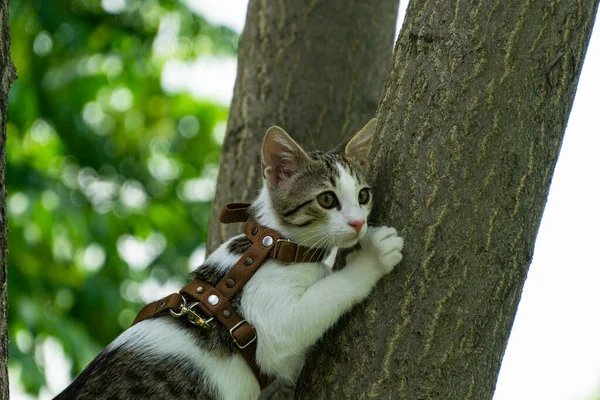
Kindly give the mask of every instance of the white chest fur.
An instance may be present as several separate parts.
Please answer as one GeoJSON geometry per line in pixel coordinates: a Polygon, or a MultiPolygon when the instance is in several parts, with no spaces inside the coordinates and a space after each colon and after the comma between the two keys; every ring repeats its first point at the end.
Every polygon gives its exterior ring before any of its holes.
{"type": "Polygon", "coordinates": [[[278,378],[294,380],[302,367],[306,351],[313,343],[310,338],[316,335],[320,337],[323,331],[310,333],[306,329],[320,329],[310,324],[303,324],[304,320],[311,319],[311,310],[306,309],[301,315],[298,311],[301,300],[311,286],[332,272],[325,263],[307,263],[285,266],[273,261],[267,261],[244,288],[241,305],[242,311],[246,318],[253,323],[258,335],[257,362],[265,372],[278,375],[278,378]]]}

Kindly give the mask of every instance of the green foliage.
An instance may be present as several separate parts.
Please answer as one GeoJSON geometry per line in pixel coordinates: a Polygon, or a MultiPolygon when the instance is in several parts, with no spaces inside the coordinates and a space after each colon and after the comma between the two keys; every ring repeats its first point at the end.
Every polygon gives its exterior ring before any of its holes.
{"type": "Polygon", "coordinates": [[[152,297],[154,288],[169,282],[174,286],[184,282],[190,254],[204,244],[220,149],[220,139],[214,127],[226,120],[227,110],[225,106],[196,100],[185,94],[166,93],[161,86],[161,72],[168,59],[190,60],[203,55],[235,55],[238,36],[226,28],[215,27],[190,12],[182,1],[128,0],[127,9],[113,16],[105,11],[100,0],[20,0],[11,2],[12,56],[19,74],[10,94],[7,151],[9,200],[9,319],[11,371],[20,371],[20,383],[29,393],[38,393],[46,381],[42,348],[49,337],[60,344],[72,363],[72,375],[77,374],[100,350],[130,324],[146,297],[152,297]],[[161,45],[161,23],[169,18],[176,23],[175,40],[161,45]]]}

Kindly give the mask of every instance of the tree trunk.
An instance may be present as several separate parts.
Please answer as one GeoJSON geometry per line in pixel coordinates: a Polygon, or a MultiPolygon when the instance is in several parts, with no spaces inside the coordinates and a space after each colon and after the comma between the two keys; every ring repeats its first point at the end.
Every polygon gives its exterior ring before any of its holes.
{"type": "Polygon", "coordinates": [[[7,400],[9,396],[8,371],[7,367],[8,357],[7,305],[7,278],[6,255],[8,250],[7,237],[7,223],[6,200],[7,196],[6,183],[6,127],[7,117],[8,95],[12,83],[16,77],[16,70],[10,58],[10,36],[8,14],[9,16],[8,0],[1,0],[0,5],[0,21],[2,25],[0,32],[0,110],[1,114],[0,127],[0,248],[0,400],[7,400]]]}
{"type": "Polygon", "coordinates": [[[535,240],[598,5],[598,0],[571,2],[496,1],[478,3],[412,0],[396,48],[393,64],[378,113],[380,123],[373,150],[372,173],[375,203],[371,223],[396,226],[406,241],[404,261],[378,285],[366,303],[358,307],[330,333],[308,361],[295,393],[298,399],[492,399],[500,365],[532,255],[535,240]]]}
{"type": "Polygon", "coordinates": [[[302,145],[309,149],[329,149],[360,128],[374,116],[391,60],[398,0],[382,0],[375,2],[355,0],[306,1],[286,0],[273,1],[250,0],[246,24],[240,43],[238,72],[222,155],[216,195],[213,205],[208,241],[208,250],[212,251],[226,239],[239,232],[240,226],[225,226],[218,223],[217,216],[223,205],[231,201],[247,201],[255,198],[261,182],[259,149],[268,126],[281,125],[302,145]]]}

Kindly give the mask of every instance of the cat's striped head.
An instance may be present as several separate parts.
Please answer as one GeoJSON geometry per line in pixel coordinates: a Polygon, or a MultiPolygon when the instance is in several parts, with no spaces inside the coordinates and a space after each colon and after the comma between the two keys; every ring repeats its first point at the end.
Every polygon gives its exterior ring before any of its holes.
{"type": "Polygon", "coordinates": [[[274,214],[279,229],[285,236],[306,246],[313,246],[321,248],[336,246],[344,248],[354,246],[367,232],[367,219],[372,206],[371,191],[365,177],[367,170],[369,153],[377,120],[373,119],[350,139],[334,150],[326,152],[317,151],[305,152],[281,127],[272,127],[266,133],[262,148],[262,165],[270,212],[274,214]]]}

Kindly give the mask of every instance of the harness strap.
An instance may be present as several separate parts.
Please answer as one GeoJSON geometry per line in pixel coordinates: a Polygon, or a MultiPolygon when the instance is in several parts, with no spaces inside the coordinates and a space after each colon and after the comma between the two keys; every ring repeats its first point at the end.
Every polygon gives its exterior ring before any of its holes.
{"type": "Polygon", "coordinates": [[[269,256],[285,264],[300,262],[320,262],[324,255],[323,249],[307,249],[290,240],[282,239],[279,233],[269,228],[260,225],[248,217],[249,203],[228,203],[221,212],[219,218],[222,223],[247,222],[244,228],[244,233],[253,244],[228,271],[216,286],[196,279],[184,287],[180,291],[143,307],[135,319],[132,325],[149,318],[168,313],[176,317],[186,316],[190,322],[203,328],[210,329],[210,322],[215,318],[228,330],[233,341],[252,370],[263,390],[275,379],[262,373],[256,362],[257,337],[254,327],[239,314],[229,300],[239,293],[269,256]],[[188,303],[186,296],[194,302],[188,303]]]}
{"type": "Polygon", "coordinates": [[[262,390],[274,381],[273,377],[263,374],[256,362],[257,338],[256,333],[253,326],[242,317],[232,306],[228,298],[224,295],[216,288],[207,283],[198,280],[194,280],[183,288],[179,293],[184,293],[196,300],[204,315],[209,315],[215,318],[227,328],[234,343],[249,366],[257,379],[262,390]],[[219,300],[214,306],[211,302],[211,296],[216,296],[219,300]]]}
{"type": "Polygon", "coordinates": [[[219,221],[226,224],[240,222],[246,222],[249,218],[248,214],[248,210],[251,204],[249,203],[243,203],[230,203],[226,204],[219,215],[219,221]]]}
{"type": "Polygon", "coordinates": [[[152,302],[144,306],[140,311],[133,322],[132,326],[143,320],[167,313],[170,310],[175,310],[179,308],[182,302],[182,296],[178,293],[174,293],[164,298],[153,302],[152,302]]]}

